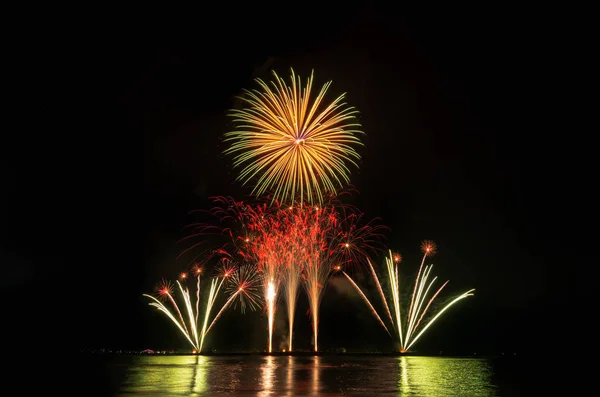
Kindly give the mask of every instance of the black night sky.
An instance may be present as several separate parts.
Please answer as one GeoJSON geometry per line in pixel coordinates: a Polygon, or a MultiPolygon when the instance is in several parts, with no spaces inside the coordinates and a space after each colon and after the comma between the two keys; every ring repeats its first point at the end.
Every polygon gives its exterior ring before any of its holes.
{"type": "MultiPolygon", "coordinates": [[[[566,261],[574,247],[559,239],[556,229],[581,209],[572,207],[570,216],[557,209],[565,203],[568,187],[556,162],[558,142],[552,141],[540,120],[547,79],[551,73],[541,59],[548,46],[529,18],[500,10],[482,12],[476,19],[469,12],[403,14],[373,7],[340,13],[290,14],[288,21],[239,15],[213,19],[205,14],[197,24],[118,27],[121,34],[98,31],[88,40],[41,45],[39,60],[54,65],[37,73],[43,91],[38,116],[70,117],[62,134],[60,124],[53,124],[30,153],[32,167],[8,180],[14,191],[24,193],[11,204],[25,210],[8,212],[9,232],[1,251],[7,271],[1,282],[5,297],[35,307],[38,318],[34,320],[22,309],[10,306],[7,313],[26,327],[14,329],[21,337],[36,338],[33,323],[43,323],[44,340],[81,349],[188,348],[173,326],[142,299],[162,277],[174,279],[188,264],[174,258],[183,247],[174,243],[185,234],[181,229],[192,220],[189,210],[210,208],[209,196],[230,195],[243,200],[251,191],[236,182],[231,158],[223,156],[222,136],[230,126],[226,113],[242,88],[255,88],[254,77],[269,78],[271,68],[286,77],[290,66],[304,77],[314,68],[317,85],[333,79],[332,94],[346,92],[349,103],[358,109],[365,134],[360,168],[352,170],[351,181],[360,193],[351,200],[369,219],[379,217],[388,228],[386,245],[404,255],[403,275],[415,275],[419,265],[421,240],[433,239],[438,245],[434,271],[442,281],[450,280],[445,297],[476,287],[476,296],[457,304],[418,344],[421,352],[468,354],[522,351],[534,328],[551,321],[546,318],[553,309],[563,310],[549,283],[567,276],[553,262],[566,261]],[[65,78],[70,86],[54,99],[65,78]]],[[[329,287],[322,305],[320,340],[323,347],[390,349],[391,341],[361,301],[341,282],[329,287]]],[[[229,312],[219,321],[212,344],[217,350],[264,348],[267,333],[265,314],[229,312]]],[[[300,295],[295,346],[310,349],[310,332],[305,295],[300,295]]]]}

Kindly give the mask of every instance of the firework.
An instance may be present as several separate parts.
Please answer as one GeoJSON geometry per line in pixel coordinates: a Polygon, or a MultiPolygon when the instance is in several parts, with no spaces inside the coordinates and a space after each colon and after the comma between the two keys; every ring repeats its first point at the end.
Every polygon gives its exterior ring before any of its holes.
{"type": "Polygon", "coordinates": [[[293,335],[295,311],[297,299],[299,293],[301,282],[301,268],[300,268],[297,260],[301,254],[301,244],[297,239],[301,236],[296,235],[288,236],[291,241],[285,253],[282,274],[282,279],[284,290],[284,294],[283,294],[286,305],[288,317],[289,338],[288,339],[288,351],[293,352],[293,335]]]}
{"type": "Polygon", "coordinates": [[[252,193],[259,196],[272,191],[272,199],[292,204],[296,202],[314,204],[323,202],[324,192],[334,193],[349,181],[350,170],[346,164],[350,163],[357,167],[357,162],[360,158],[353,145],[362,145],[358,135],[363,133],[356,119],[356,110],[345,103],[345,93],[328,102],[325,97],[332,82],[326,82],[316,96],[312,97],[313,72],[303,85],[300,77],[291,70],[290,86],[273,71],[274,80],[269,84],[260,79],[255,79],[261,89],[244,90],[246,95],[240,98],[245,106],[230,112],[235,126],[234,130],[225,134],[225,140],[232,143],[225,153],[234,155],[234,167],[243,167],[237,179],[246,184],[253,180],[257,180],[252,193]]]}
{"type": "MultiPolygon", "coordinates": [[[[220,235],[225,236],[231,241],[220,249],[226,255],[234,255],[255,266],[262,279],[262,291],[268,323],[268,351],[272,352],[274,325],[278,298],[282,296],[285,301],[289,329],[288,342],[288,351],[293,351],[293,336],[295,309],[299,291],[303,286],[309,300],[314,347],[317,351],[319,307],[330,275],[335,267],[359,265],[363,263],[369,251],[377,252],[376,243],[381,239],[383,226],[375,224],[375,220],[366,223],[362,222],[362,214],[352,207],[342,205],[332,196],[324,206],[297,205],[293,206],[277,204],[269,206],[266,201],[249,204],[237,201],[231,198],[219,197],[215,199],[216,205],[211,212],[224,226],[220,235]]],[[[203,224],[197,230],[208,230],[203,224]]]]}
{"type": "Polygon", "coordinates": [[[233,272],[226,288],[226,291],[230,296],[239,295],[239,299],[234,302],[234,310],[238,302],[242,313],[249,309],[254,312],[260,305],[261,298],[259,290],[259,286],[262,282],[260,273],[258,273],[257,268],[253,265],[242,265],[238,270],[233,272]]]}
{"type": "Polygon", "coordinates": [[[249,307],[253,309],[258,305],[256,294],[257,272],[246,266],[235,269],[233,267],[224,265],[221,270],[219,275],[211,279],[209,292],[207,297],[202,328],[200,331],[198,325],[201,279],[202,267],[196,266],[192,269],[192,277],[196,276],[196,302],[194,306],[189,289],[182,284],[189,278],[187,273],[182,273],[176,283],[182,299],[187,317],[187,322],[174,297],[173,290],[173,282],[163,280],[158,289],[159,299],[168,300],[175,310],[177,316],[160,300],[150,294],[142,294],[152,300],[149,304],[165,314],[176,326],[186,338],[195,352],[201,352],[205,337],[226,308],[237,299],[243,308],[249,307]],[[210,315],[224,282],[228,283],[226,289],[229,293],[229,297],[218,313],[208,326],[210,315]]]}
{"type": "MultiPolygon", "coordinates": [[[[293,206],[279,204],[268,205],[266,201],[257,201],[250,204],[237,201],[229,197],[216,197],[215,206],[210,212],[224,225],[220,234],[230,241],[217,250],[226,257],[236,256],[241,261],[254,265],[262,281],[262,292],[268,324],[268,351],[272,353],[272,343],[274,331],[274,322],[279,296],[285,301],[289,334],[287,350],[293,352],[293,334],[296,303],[299,292],[302,286],[308,295],[313,333],[314,349],[318,349],[318,335],[319,307],[330,275],[335,267],[359,266],[364,263],[368,252],[378,252],[377,243],[381,238],[384,227],[376,224],[375,220],[365,223],[362,214],[353,207],[341,204],[331,196],[324,206],[297,205],[293,206]]],[[[205,225],[199,224],[192,229],[192,234],[209,230],[205,225]]]]}
{"type": "Polygon", "coordinates": [[[363,292],[354,281],[346,272],[342,272],[343,274],[356,289],[361,297],[363,299],[370,309],[372,313],[378,320],[387,333],[391,335],[388,329],[383,321],[371,303],[368,299],[363,292]]]}
{"type": "Polygon", "coordinates": [[[222,314],[237,297],[240,303],[241,311],[244,312],[246,308],[250,308],[251,310],[255,310],[259,304],[260,296],[257,292],[257,286],[260,281],[260,276],[253,265],[245,265],[236,271],[231,273],[227,277],[232,277],[226,290],[231,294],[229,298],[222,307],[206,330],[206,334],[207,334],[222,314]]]}
{"type": "Polygon", "coordinates": [[[360,268],[368,259],[369,253],[378,253],[378,244],[382,237],[383,226],[377,225],[372,221],[362,224],[361,220],[363,215],[352,206],[328,207],[315,207],[311,220],[307,222],[310,226],[304,233],[305,239],[304,246],[308,247],[307,261],[304,274],[305,278],[305,286],[308,296],[312,321],[314,350],[318,351],[319,310],[325,287],[332,272],[347,267],[360,268]]]}
{"type": "MultiPolygon", "coordinates": [[[[238,257],[240,262],[249,264],[255,267],[260,282],[256,285],[262,285],[262,296],[260,300],[264,300],[268,318],[269,345],[268,350],[272,351],[273,326],[281,274],[280,267],[284,247],[281,238],[282,234],[281,227],[282,223],[275,222],[273,215],[274,209],[269,207],[265,204],[247,204],[243,202],[237,201],[230,197],[213,197],[215,205],[208,213],[217,219],[219,226],[212,226],[206,223],[195,223],[190,225],[191,231],[189,235],[179,241],[183,242],[198,237],[217,236],[224,237],[225,241],[215,252],[228,258],[238,257]]],[[[200,241],[185,249],[180,256],[200,246],[204,242],[200,241]]],[[[257,298],[251,301],[257,302],[257,298]]]]}
{"type": "Polygon", "coordinates": [[[314,350],[318,352],[319,309],[328,280],[333,271],[338,270],[345,265],[358,265],[365,260],[367,251],[371,249],[376,250],[375,244],[382,235],[378,232],[383,226],[375,226],[370,223],[361,227],[358,221],[362,216],[351,206],[335,206],[333,200],[329,205],[321,207],[299,206],[291,210],[289,235],[296,237],[287,246],[294,246],[296,266],[302,275],[303,285],[308,297],[313,333],[313,342],[314,350]]]}
{"type": "MultiPolygon", "coordinates": [[[[391,297],[386,298],[378,277],[371,263],[369,262],[371,272],[386,311],[387,317],[391,323],[400,344],[400,351],[405,352],[409,350],[432,324],[448,309],[459,301],[473,295],[474,289],[469,290],[457,296],[451,300],[429,319],[425,317],[431,305],[440,293],[448,283],[447,281],[428,299],[429,293],[438,277],[433,277],[430,281],[430,276],[433,265],[424,265],[425,259],[435,254],[437,248],[433,242],[425,241],[422,245],[423,256],[407,312],[406,317],[403,317],[399,271],[398,266],[401,260],[401,255],[389,251],[389,255],[386,259],[386,267],[388,279],[388,285],[391,297]]],[[[358,292],[385,330],[389,333],[388,329],[371,303],[359,286],[344,271],[343,273],[358,292]]]]}
{"type": "Polygon", "coordinates": [[[252,242],[252,251],[255,256],[259,270],[263,276],[263,295],[267,306],[268,332],[268,351],[272,353],[272,345],[274,326],[275,313],[281,277],[281,268],[285,251],[284,242],[282,238],[283,235],[279,229],[282,224],[277,222],[264,222],[263,218],[255,219],[254,228],[256,235],[252,242]]]}

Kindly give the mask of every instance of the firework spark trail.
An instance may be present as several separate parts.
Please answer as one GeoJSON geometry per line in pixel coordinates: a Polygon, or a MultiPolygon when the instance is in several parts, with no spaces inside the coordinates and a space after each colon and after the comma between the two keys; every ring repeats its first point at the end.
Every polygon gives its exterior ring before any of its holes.
{"type": "Polygon", "coordinates": [[[418,281],[426,258],[428,255],[433,256],[436,251],[436,245],[432,241],[426,240],[421,244],[421,249],[424,254],[422,260],[417,276],[417,280],[415,283],[408,315],[408,318],[411,318],[414,300],[416,290],[419,283],[418,281]]]}
{"type": "MultiPolygon", "coordinates": [[[[191,251],[199,248],[205,241],[209,241],[208,236],[214,237],[218,237],[222,235],[223,230],[217,226],[204,224],[205,223],[193,223],[186,226],[186,229],[191,229],[191,233],[180,239],[178,243],[186,242],[201,237],[203,238],[190,245],[177,255],[177,260],[191,251]]],[[[206,254],[206,251],[201,251],[192,257],[192,261],[194,261],[199,257],[206,254]]],[[[198,212],[200,211],[193,211],[190,213],[198,212]]]]}
{"type": "Polygon", "coordinates": [[[267,282],[267,286],[266,290],[267,290],[265,299],[266,299],[268,307],[268,334],[269,332],[268,341],[269,345],[268,346],[269,353],[273,352],[272,351],[272,342],[274,322],[275,306],[275,300],[277,294],[273,278],[267,282]]]}
{"type": "Polygon", "coordinates": [[[424,255],[418,272],[414,287],[413,292],[411,296],[411,301],[408,313],[408,318],[411,318],[414,303],[414,299],[417,292],[417,288],[419,285],[419,281],[423,265],[426,255],[424,255]]]}
{"type": "Polygon", "coordinates": [[[257,177],[252,193],[258,196],[272,190],[272,199],[293,203],[298,197],[300,202],[321,203],[325,192],[336,193],[337,187],[349,182],[350,171],[345,162],[358,166],[357,161],[360,157],[352,145],[362,145],[357,134],[363,134],[356,120],[356,110],[346,105],[343,94],[327,104],[323,103],[331,82],[325,84],[311,102],[313,73],[303,87],[301,79],[291,70],[291,87],[273,71],[275,81],[269,85],[260,79],[255,79],[261,90],[244,90],[246,95],[240,98],[247,107],[229,111],[235,126],[235,130],[225,134],[225,141],[232,142],[225,154],[234,154],[234,167],[244,166],[237,178],[245,184],[257,177]]]}
{"type": "Polygon", "coordinates": [[[396,322],[394,325],[398,334],[400,341],[401,347],[403,344],[402,324],[401,315],[400,294],[399,285],[398,268],[394,266],[394,261],[390,254],[390,258],[386,258],[386,262],[389,280],[390,285],[392,294],[392,301],[396,322]]]}
{"type": "Polygon", "coordinates": [[[202,269],[197,263],[194,267],[194,272],[196,275],[197,280],[196,285],[197,288],[196,293],[196,309],[195,318],[194,322],[197,328],[199,311],[200,296],[201,278],[202,269]]]}
{"type": "Polygon", "coordinates": [[[209,291],[209,295],[207,303],[207,306],[205,310],[205,316],[201,334],[201,339],[199,347],[199,351],[202,351],[203,342],[207,333],[206,329],[210,314],[213,305],[219,290],[224,279],[221,279],[220,283],[216,278],[211,281],[211,286],[209,291]]]}
{"type": "Polygon", "coordinates": [[[267,305],[268,329],[268,351],[272,353],[272,344],[274,328],[274,320],[276,304],[281,273],[280,272],[281,261],[280,256],[281,248],[278,244],[279,242],[270,229],[266,234],[260,235],[258,248],[259,260],[259,268],[263,274],[263,289],[264,299],[267,305]]]}
{"type": "Polygon", "coordinates": [[[205,334],[209,334],[208,333],[212,327],[220,317],[224,311],[232,302],[242,291],[241,290],[230,296],[230,297],[222,307],[206,330],[205,334]]]}
{"type": "Polygon", "coordinates": [[[367,261],[371,271],[371,273],[376,283],[377,288],[383,303],[386,310],[386,312],[391,323],[393,324],[393,321],[391,313],[381,285],[381,284],[373,266],[369,258],[367,261]]]}
{"type": "Polygon", "coordinates": [[[203,346],[203,342],[208,332],[206,328],[210,314],[220,290],[226,278],[230,275],[231,271],[230,269],[224,268],[222,276],[220,282],[216,279],[211,280],[211,287],[209,293],[209,297],[207,302],[207,306],[205,310],[205,317],[201,334],[201,339],[199,347],[199,352],[201,352],[203,346]]]}
{"type": "Polygon", "coordinates": [[[298,218],[294,214],[295,208],[291,207],[280,212],[284,222],[284,230],[278,236],[282,243],[282,283],[284,291],[283,295],[287,309],[288,321],[288,352],[293,352],[293,333],[294,327],[295,311],[300,285],[303,267],[302,260],[302,244],[298,229],[296,222],[298,218]]]}
{"type": "Polygon", "coordinates": [[[369,307],[372,313],[378,320],[383,327],[390,336],[392,336],[391,335],[388,329],[371,303],[366,296],[354,281],[347,273],[342,271],[344,275],[350,282],[355,288],[359,294],[367,304],[369,307]]]}
{"type": "Polygon", "coordinates": [[[329,216],[328,212],[321,208],[315,207],[313,214],[301,213],[309,222],[304,221],[305,229],[300,231],[300,235],[305,239],[302,245],[305,249],[304,284],[308,297],[312,322],[314,351],[318,351],[318,340],[319,310],[323,295],[325,285],[331,272],[330,262],[335,259],[332,255],[333,253],[329,248],[327,243],[328,239],[327,235],[332,231],[332,222],[335,218],[329,216]]]}
{"type": "Polygon", "coordinates": [[[313,330],[313,334],[314,352],[318,351],[318,335],[319,313],[320,304],[322,300],[324,289],[324,285],[330,272],[328,268],[324,267],[320,261],[316,260],[306,268],[306,286],[310,308],[313,330]]]}
{"type": "Polygon", "coordinates": [[[408,341],[412,333],[413,327],[417,317],[424,298],[432,283],[430,283],[424,294],[423,291],[425,288],[431,267],[432,266],[426,266],[424,270],[423,274],[420,280],[416,280],[419,286],[417,289],[417,295],[414,302],[415,302],[412,313],[409,313],[408,326],[406,331],[405,340],[408,341]]]}
{"type": "Polygon", "coordinates": [[[424,327],[410,343],[405,350],[409,350],[410,348],[420,337],[435,321],[445,311],[457,302],[469,296],[473,296],[474,289],[470,289],[472,290],[467,291],[454,299],[449,303],[427,323],[424,327]]]}
{"type": "Polygon", "coordinates": [[[200,279],[200,274],[198,274],[197,279],[197,286],[196,313],[195,322],[197,325],[198,321],[199,308],[200,296],[200,284],[201,286],[200,279]]]}
{"type": "Polygon", "coordinates": [[[437,296],[447,284],[448,284],[449,280],[442,285],[429,301],[427,305],[423,311],[416,324],[414,328],[417,329],[422,319],[425,315],[432,302],[434,301],[437,296]]]}
{"type": "Polygon", "coordinates": [[[190,326],[192,330],[192,334],[194,338],[196,346],[198,346],[198,332],[197,334],[196,324],[194,320],[194,314],[188,289],[184,290],[179,281],[176,281],[182,294],[189,318],[190,326]]]}
{"type": "Polygon", "coordinates": [[[293,352],[293,334],[295,310],[299,289],[300,289],[301,273],[302,268],[299,266],[295,266],[294,257],[297,253],[290,250],[283,276],[284,296],[286,302],[288,317],[289,332],[288,351],[293,352]]]}
{"type": "Polygon", "coordinates": [[[178,314],[182,324],[185,330],[186,334],[189,334],[188,330],[182,315],[178,306],[176,302],[170,292],[166,292],[165,294],[170,300],[172,304],[176,310],[178,314]]]}
{"type": "MultiPolygon", "coordinates": [[[[417,298],[418,304],[415,305],[415,310],[411,319],[410,320],[410,327],[407,331],[407,340],[413,335],[415,330],[417,329],[417,324],[421,321],[417,321],[417,318],[421,318],[425,315],[425,310],[421,312],[421,308],[425,300],[430,289],[433,285],[437,278],[435,277],[429,284],[422,295],[417,298]],[[422,316],[418,316],[420,312],[422,316]]],[[[425,271],[426,276],[424,276],[419,290],[422,290],[427,282],[427,279],[431,270],[434,267],[431,264],[425,271]]],[[[431,303],[431,299],[426,307],[427,308],[431,303]]]]}
{"type": "Polygon", "coordinates": [[[152,296],[147,294],[142,295],[145,296],[155,301],[148,305],[153,306],[167,315],[184,335],[193,347],[195,350],[197,347],[190,337],[189,333],[186,331],[175,317],[162,303],[152,296]]]}

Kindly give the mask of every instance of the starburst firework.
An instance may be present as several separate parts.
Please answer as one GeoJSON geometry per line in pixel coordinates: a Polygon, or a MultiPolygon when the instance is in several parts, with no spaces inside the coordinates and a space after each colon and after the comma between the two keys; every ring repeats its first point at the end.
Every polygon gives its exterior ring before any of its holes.
{"type": "Polygon", "coordinates": [[[349,181],[350,170],[347,163],[358,167],[357,162],[360,158],[353,146],[362,144],[358,136],[363,133],[356,117],[357,111],[345,103],[345,93],[330,101],[326,101],[326,94],[332,82],[324,84],[318,94],[312,98],[313,72],[303,85],[300,77],[291,70],[290,85],[273,71],[274,80],[269,84],[260,79],[256,80],[261,89],[245,90],[245,95],[240,98],[245,106],[229,111],[236,128],[225,134],[225,141],[232,143],[225,153],[234,155],[234,167],[243,167],[237,179],[246,184],[255,179],[253,194],[260,195],[272,192],[272,199],[287,203],[306,202],[310,204],[323,202],[325,192],[335,193],[349,181]]]}

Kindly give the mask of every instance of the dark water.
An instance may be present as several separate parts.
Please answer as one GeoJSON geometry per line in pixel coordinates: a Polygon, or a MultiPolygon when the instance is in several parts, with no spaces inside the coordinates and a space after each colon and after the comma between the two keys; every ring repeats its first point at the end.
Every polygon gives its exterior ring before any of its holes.
{"type": "Polygon", "coordinates": [[[510,396],[519,395],[517,384],[517,358],[462,358],[440,357],[383,357],[343,355],[314,357],[264,356],[94,356],[85,359],[90,374],[95,377],[87,382],[97,394],[120,396],[142,395],[147,396],[204,396],[227,395],[284,396],[497,396],[510,396]]]}

